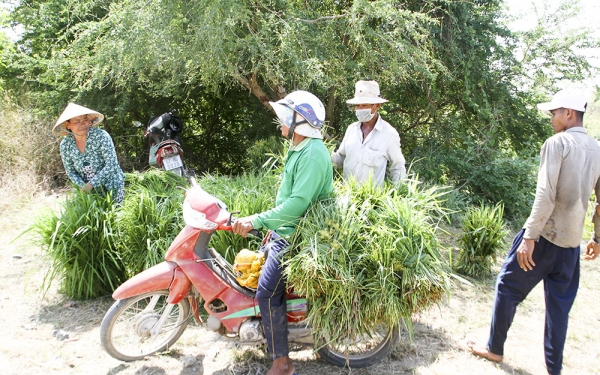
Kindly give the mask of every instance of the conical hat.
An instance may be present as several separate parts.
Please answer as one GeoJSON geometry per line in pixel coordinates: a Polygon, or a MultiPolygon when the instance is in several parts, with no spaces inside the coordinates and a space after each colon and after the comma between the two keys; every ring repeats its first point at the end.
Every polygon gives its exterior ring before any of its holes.
{"type": "Polygon", "coordinates": [[[64,136],[72,133],[68,130],[67,130],[65,126],[65,122],[75,117],[83,115],[97,115],[92,120],[92,126],[96,125],[103,121],[104,117],[101,113],[79,105],[73,103],[69,103],[57,121],[52,130],[53,134],[57,136],[64,136]]]}

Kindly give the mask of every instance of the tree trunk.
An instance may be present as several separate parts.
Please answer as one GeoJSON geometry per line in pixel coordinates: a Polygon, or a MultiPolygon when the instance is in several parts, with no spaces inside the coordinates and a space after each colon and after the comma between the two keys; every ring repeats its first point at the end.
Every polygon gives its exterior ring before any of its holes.
{"type": "Polygon", "coordinates": [[[262,104],[267,107],[270,111],[274,113],[273,108],[269,105],[269,101],[273,101],[263,90],[258,83],[254,74],[250,74],[247,78],[240,74],[236,74],[235,78],[245,87],[256,97],[257,97],[262,104]]]}

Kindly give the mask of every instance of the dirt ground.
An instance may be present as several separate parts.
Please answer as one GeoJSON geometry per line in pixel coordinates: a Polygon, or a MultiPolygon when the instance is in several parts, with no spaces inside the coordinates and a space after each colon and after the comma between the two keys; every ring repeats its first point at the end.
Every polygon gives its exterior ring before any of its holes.
{"type": "MultiPolygon", "coordinates": [[[[108,297],[86,302],[68,300],[53,288],[42,298],[40,288],[46,268],[41,250],[29,244],[26,235],[14,240],[34,219],[40,207],[56,204],[58,196],[39,196],[34,203],[25,204],[11,212],[4,212],[0,219],[0,337],[0,373],[8,375],[19,374],[105,374],[112,375],[141,374],[171,375],[212,374],[265,375],[270,363],[260,348],[236,347],[235,343],[195,324],[191,324],[171,352],[128,363],[114,359],[104,352],[99,342],[99,326],[104,314],[113,301],[108,297]],[[65,334],[69,337],[59,341],[60,334],[65,334]]],[[[494,281],[491,277],[487,282],[470,284],[454,281],[450,298],[446,303],[415,318],[412,342],[405,332],[402,342],[388,359],[368,369],[349,370],[331,366],[308,350],[290,353],[299,374],[488,374],[545,374],[543,351],[544,307],[542,285],[537,287],[519,309],[506,343],[505,362],[498,365],[472,356],[466,349],[465,343],[469,340],[485,341],[488,334],[494,281]]],[[[572,311],[566,349],[563,375],[600,374],[600,261],[582,263],[582,279],[578,296],[572,311]]]]}

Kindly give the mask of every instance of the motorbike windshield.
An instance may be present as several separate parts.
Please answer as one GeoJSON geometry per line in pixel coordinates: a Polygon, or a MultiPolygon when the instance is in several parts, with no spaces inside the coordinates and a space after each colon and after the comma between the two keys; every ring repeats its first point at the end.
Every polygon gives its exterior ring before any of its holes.
{"type": "Polygon", "coordinates": [[[291,127],[294,120],[294,110],[291,108],[285,105],[273,102],[270,103],[275,111],[280,122],[286,126],[291,127]]]}

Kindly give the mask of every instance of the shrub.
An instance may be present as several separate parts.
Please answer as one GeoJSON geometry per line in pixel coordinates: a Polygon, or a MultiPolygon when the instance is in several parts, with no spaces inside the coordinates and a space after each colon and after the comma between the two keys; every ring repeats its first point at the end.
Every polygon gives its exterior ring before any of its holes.
{"type": "Polygon", "coordinates": [[[456,267],[457,271],[465,275],[473,277],[483,277],[491,274],[491,268],[498,252],[505,244],[505,237],[507,233],[504,227],[503,214],[503,204],[498,204],[492,207],[483,204],[478,207],[473,207],[468,210],[462,224],[462,234],[459,239],[459,243],[461,247],[457,260],[456,267]]]}
{"type": "Polygon", "coordinates": [[[281,136],[272,136],[268,138],[256,141],[247,151],[247,163],[250,170],[259,172],[264,170],[265,167],[270,165],[274,161],[281,161],[281,155],[285,155],[284,153],[286,149],[286,142],[282,140],[281,136]]]}
{"type": "Polygon", "coordinates": [[[462,196],[467,198],[469,202],[480,202],[503,203],[506,217],[513,222],[522,223],[529,213],[533,202],[536,183],[537,160],[535,157],[511,155],[501,151],[491,149],[471,147],[467,150],[449,148],[443,149],[436,148],[436,152],[420,159],[413,163],[414,168],[425,180],[436,184],[451,185],[455,186],[462,196]]]}
{"type": "Polygon", "coordinates": [[[26,96],[21,97],[21,104],[3,92],[0,92],[0,128],[2,132],[0,139],[0,148],[3,158],[0,168],[0,210],[4,212],[15,208],[16,203],[27,200],[40,190],[54,188],[58,185],[62,186],[66,180],[58,148],[60,139],[51,134],[51,123],[40,118],[33,109],[26,96]]]}

